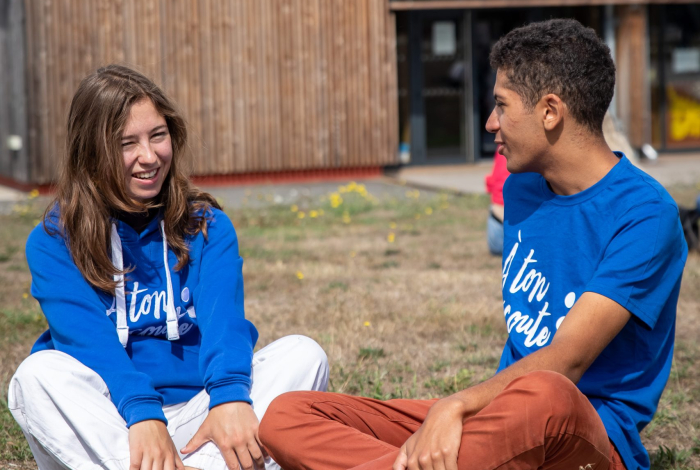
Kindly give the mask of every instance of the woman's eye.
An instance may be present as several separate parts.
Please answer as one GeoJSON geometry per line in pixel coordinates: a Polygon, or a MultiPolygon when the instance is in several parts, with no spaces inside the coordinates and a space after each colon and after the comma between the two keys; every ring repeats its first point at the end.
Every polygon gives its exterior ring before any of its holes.
{"type": "Polygon", "coordinates": [[[134,144],[134,142],[128,141],[126,142],[122,142],[122,147],[125,148],[134,144]]]}
{"type": "Polygon", "coordinates": [[[152,138],[157,140],[161,140],[165,138],[167,134],[164,132],[160,132],[153,135],[152,138]]]}

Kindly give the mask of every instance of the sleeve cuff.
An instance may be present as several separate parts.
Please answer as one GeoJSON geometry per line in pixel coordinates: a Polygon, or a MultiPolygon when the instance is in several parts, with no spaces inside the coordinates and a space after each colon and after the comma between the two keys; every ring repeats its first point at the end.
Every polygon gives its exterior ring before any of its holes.
{"type": "Polygon", "coordinates": [[[603,296],[614,301],[629,311],[631,315],[638,319],[649,329],[653,329],[656,323],[656,321],[648,315],[640,307],[636,305],[626,296],[619,295],[619,293],[611,290],[605,286],[594,284],[592,284],[586,287],[585,292],[592,292],[603,296]]]}
{"type": "Polygon", "coordinates": [[[234,383],[213,387],[209,390],[210,400],[209,409],[221,404],[231,402],[246,402],[252,405],[252,401],[250,397],[248,384],[237,382],[239,383],[234,383]]]}
{"type": "Polygon", "coordinates": [[[142,421],[151,420],[158,420],[163,422],[167,425],[168,423],[166,419],[160,402],[156,400],[149,400],[127,405],[122,411],[122,415],[127,423],[127,427],[131,427],[132,425],[142,421]]]}

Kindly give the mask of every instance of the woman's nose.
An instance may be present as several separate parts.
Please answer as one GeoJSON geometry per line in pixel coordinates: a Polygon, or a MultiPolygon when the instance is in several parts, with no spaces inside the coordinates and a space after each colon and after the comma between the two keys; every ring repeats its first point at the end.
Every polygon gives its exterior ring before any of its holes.
{"type": "Polygon", "coordinates": [[[153,148],[150,144],[150,142],[143,144],[139,144],[139,154],[138,158],[139,162],[144,163],[153,163],[157,161],[157,157],[153,148]]]}

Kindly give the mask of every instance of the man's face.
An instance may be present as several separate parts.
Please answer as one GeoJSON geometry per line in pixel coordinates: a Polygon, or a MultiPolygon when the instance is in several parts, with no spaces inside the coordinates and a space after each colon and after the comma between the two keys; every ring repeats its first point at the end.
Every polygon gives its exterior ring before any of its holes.
{"type": "Polygon", "coordinates": [[[547,139],[537,106],[532,111],[526,108],[520,96],[514,91],[506,87],[508,80],[504,72],[499,68],[494,89],[495,106],[486,124],[486,131],[495,134],[495,141],[497,145],[497,151],[506,157],[508,171],[512,173],[531,172],[537,172],[543,163],[541,157],[546,150],[547,139]]]}

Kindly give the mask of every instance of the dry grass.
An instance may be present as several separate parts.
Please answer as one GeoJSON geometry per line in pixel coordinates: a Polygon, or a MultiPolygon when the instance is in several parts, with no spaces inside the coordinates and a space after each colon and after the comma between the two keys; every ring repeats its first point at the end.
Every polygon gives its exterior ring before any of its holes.
{"type": "MultiPolygon", "coordinates": [[[[488,200],[480,196],[456,197],[408,193],[408,197],[382,200],[375,204],[352,185],[341,206],[333,208],[330,200],[302,200],[296,213],[288,207],[271,206],[261,209],[238,209],[230,212],[239,233],[246,285],[246,312],[260,330],[260,347],[285,334],[300,333],[315,338],[327,352],[331,365],[331,389],[337,391],[381,398],[403,397],[424,398],[443,396],[489,377],[495,370],[506,336],[502,318],[500,291],[500,260],[487,254],[484,230],[488,200]],[[311,218],[311,211],[322,209],[324,215],[311,218]]],[[[694,362],[700,356],[696,339],[700,333],[700,255],[689,258],[679,305],[676,362],[656,419],[644,432],[644,439],[655,460],[654,469],[700,468],[698,432],[700,425],[700,375],[694,362]]],[[[29,279],[23,256],[23,243],[37,215],[30,210],[27,214],[0,217],[0,356],[0,384],[3,400],[8,380],[44,324],[34,300],[21,298],[28,291],[29,279]]],[[[30,455],[3,402],[0,411],[0,468],[31,468],[30,455]]],[[[694,188],[674,188],[674,194],[681,203],[691,204],[694,188]]]]}

